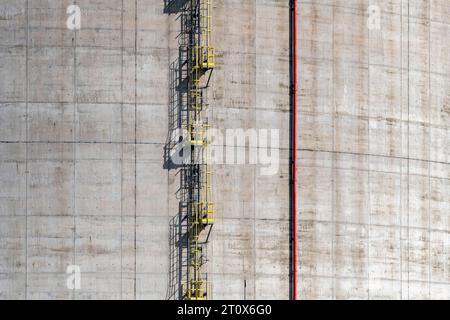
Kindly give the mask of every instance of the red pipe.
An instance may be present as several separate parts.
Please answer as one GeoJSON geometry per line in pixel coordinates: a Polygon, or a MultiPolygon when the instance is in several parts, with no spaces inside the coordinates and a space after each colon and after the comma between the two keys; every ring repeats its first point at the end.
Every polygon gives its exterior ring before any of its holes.
{"type": "Polygon", "coordinates": [[[292,212],[293,235],[293,264],[292,268],[293,272],[293,294],[292,296],[293,300],[297,300],[297,181],[296,177],[297,173],[297,122],[298,82],[297,43],[297,0],[293,0],[293,13],[293,30],[292,34],[293,40],[292,58],[293,68],[293,86],[292,90],[293,98],[292,97],[293,103],[293,150],[292,173],[293,177],[292,194],[292,206],[293,214],[292,212]]]}

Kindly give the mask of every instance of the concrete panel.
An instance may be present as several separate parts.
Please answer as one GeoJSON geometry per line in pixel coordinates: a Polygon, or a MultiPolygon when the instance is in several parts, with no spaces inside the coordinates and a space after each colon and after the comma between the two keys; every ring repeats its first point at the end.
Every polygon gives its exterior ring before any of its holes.
{"type": "Polygon", "coordinates": [[[67,289],[66,280],[67,282],[67,276],[64,271],[57,273],[30,273],[27,278],[27,287],[26,298],[30,300],[65,300],[74,299],[74,291],[67,289]]]}
{"type": "Polygon", "coordinates": [[[27,187],[26,172],[26,148],[25,144],[0,144],[0,216],[13,216],[26,215],[26,191],[27,187]]]}
{"type": "Polygon", "coordinates": [[[122,96],[122,74],[123,70],[122,63],[123,59],[120,50],[114,50],[99,48],[79,48],[76,53],[77,55],[77,72],[76,76],[77,88],[77,100],[81,103],[120,103],[122,96]]]}
{"type": "MultiPolygon", "coordinates": [[[[74,32],[65,27],[68,16],[66,13],[68,6],[73,3],[69,0],[64,0],[56,2],[44,0],[33,0],[27,1],[28,7],[28,24],[29,28],[28,33],[28,44],[33,47],[71,47],[75,39],[74,32]]],[[[24,9],[27,7],[24,3],[24,9]]]]}
{"type": "MultiPolygon", "coordinates": [[[[77,104],[76,136],[79,141],[87,143],[115,143],[119,144],[123,142],[129,144],[134,142],[135,126],[135,106],[130,104],[77,104]]],[[[122,146],[125,149],[127,145],[122,146]]]]}
{"type": "MultiPolygon", "coordinates": [[[[158,217],[137,217],[136,236],[136,273],[140,274],[151,273],[167,274],[169,262],[168,255],[166,259],[159,258],[167,255],[169,243],[168,244],[169,235],[168,218],[158,217]]],[[[162,295],[159,299],[164,299],[162,295]]]]}
{"type": "Polygon", "coordinates": [[[122,290],[121,273],[83,273],[80,290],[75,291],[74,299],[79,300],[120,300],[122,297],[122,290]]]}
{"type": "Polygon", "coordinates": [[[102,216],[104,217],[95,217],[89,216],[78,217],[75,219],[76,227],[75,256],[76,264],[80,266],[84,278],[87,273],[105,274],[121,273],[121,221],[120,217],[102,216]]]}
{"type": "Polygon", "coordinates": [[[25,217],[0,217],[0,237],[2,245],[0,249],[0,274],[23,274],[26,269],[26,245],[24,236],[26,233],[26,221],[25,217]]]}
{"type": "MultiPolygon", "coordinates": [[[[211,245],[212,249],[212,259],[211,270],[216,274],[223,274],[239,276],[245,275],[246,279],[253,280],[255,275],[255,256],[254,249],[255,237],[254,239],[255,226],[253,220],[246,220],[242,219],[233,219],[219,220],[217,227],[214,231],[211,245]]],[[[220,292],[221,288],[214,284],[214,292],[220,292]]]]}
{"type": "Polygon", "coordinates": [[[43,104],[37,103],[37,104],[28,104],[28,136],[32,141],[41,142],[56,141],[65,142],[73,140],[74,130],[75,115],[74,105],[65,103],[57,104],[43,104]]]}
{"type": "Polygon", "coordinates": [[[29,89],[29,100],[36,102],[71,102],[74,98],[74,72],[75,56],[73,50],[68,48],[63,48],[49,47],[47,48],[32,48],[29,53],[29,59],[28,63],[29,73],[28,81],[29,89]]]}
{"type": "Polygon", "coordinates": [[[27,244],[27,274],[39,274],[58,273],[65,275],[67,266],[72,265],[74,261],[74,235],[75,227],[73,217],[41,216],[43,217],[34,216],[36,217],[28,217],[27,244]]]}
{"type": "Polygon", "coordinates": [[[12,47],[17,46],[26,46],[26,17],[25,4],[26,0],[21,0],[17,1],[11,0],[3,0],[2,3],[2,7],[0,23],[0,45],[12,47]]]}
{"type": "Polygon", "coordinates": [[[105,216],[121,216],[121,165],[121,149],[119,145],[85,144],[78,145],[78,160],[75,167],[75,178],[76,188],[75,193],[76,215],[90,215],[94,216],[98,214],[105,216]]]}
{"type": "Polygon", "coordinates": [[[161,195],[167,195],[168,191],[167,174],[162,168],[161,164],[158,164],[147,161],[139,161],[137,164],[136,171],[138,175],[136,182],[136,211],[139,216],[166,217],[168,216],[168,202],[161,199],[161,195]]]}
{"type": "Polygon", "coordinates": [[[12,104],[0,104],[0,121],[2,125],[0,127],[0,140],[2,141],[15,142],[26,141],[26,105],[22,103],[14,103],[12,104]]]}
{"type": "MultiPolygon", "coordinates": [[[[300,220],[301,226],[300,234],[302,241],[300,244],[299,256],[300,274],[300,278],[313,277],[331,277],[334,275],[333,266],[333,249],[334,249],[332,240],[333,236],[332,224],[329,222],[318,222],[310,220],[300,220]]],[[[316,290],[313,288],[302,288],[305,290],[316,290]]]]}
{"type": "Polygon", "coordinates": [[[21,300],[25,299],[26,277],[24,273],[7,273],[3,274],[0,274],[0,299],[5,300],[21,300]]]}
{"type": "Polygon", "coordinates": [[[4,102],[26,101],[26,49],[23,47],[0,47],[0,102],[4,102]]]}
{"type": "Polygon", "coordinates": [[[74,164],[71,159],[73,156],[73,146],[69,145],[51,144],[36,144],[30,147],[28,169],[29,169],[27,191],[28,189],[28,215],[40,215],[47,216],[51,215],[58,216],[65,216],[73,214],[74,206],[74,201],[73,197],[74,191],[74,164]]]}

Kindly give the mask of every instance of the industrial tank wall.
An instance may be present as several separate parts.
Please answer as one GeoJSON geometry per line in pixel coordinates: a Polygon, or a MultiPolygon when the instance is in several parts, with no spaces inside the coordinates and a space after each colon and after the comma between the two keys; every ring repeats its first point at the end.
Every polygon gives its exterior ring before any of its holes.
{"type": "Polygon", "coordinates": [[[258,0],[250,1],[215,1],[214,16],[214,42],[219,53],[218,69],[214,71],[212,88],[214,97],[213,108],[213,125],[221,130],[230,128],[279,130],[280,141],[279,146],[280,163],[278,172],[273,175],[261,175],[262,164],[231,165],[215,166],[215,189],[218,220],[214,227],[211,245],[212,255],[211,268],[214,299],[289,299],[289,120],[289,1],[258,0]]]}
{"type": "MultiPolygon", "coordinates": [[[[169,129],[170,64],[178,58],[179,19],[165,10],[165,1],[123,0],[76,0],[82,11],[82,29],[76,32],[66,29],[66,9],[73,1],[29,0],[0,0],[0,267],[0,298],[37,299],[109,298],[118,299],[171,298],[172,272],[170,225],[178,212],[179,175],[164,167],[164,149],[169,129]],[[67,265],[79,265],[82,272],[81,290],[67,290],[67,265]]],[[[445,0],[421,1],[316,0],[299,2],[300,79],[298,189],[299,241],[299,297],[304,298],[450,298],[449,253],[449,116],[450,61],[447,43],[450,10],[445,0]],[[367,8],[373,4],[383,7],[381,30],[367,29],[367,8]]],[[[287,0],[215,0],[213,7],[213,42],[218,54],[210,92],[212,123],[215,128],[280,129],[280,171],[274,176],[261,176],[260,165],[214,165],[214,185],[217,220],[212,233],[208,265],[214,299],[287,299],[289,295],[289,9],[287,0]]]]}
{"type": "Polygon", "coordinates": [[[336,1],[300,1],[300,78],[299,144],[298,177],[300,182],[298,203],[300,223],[300,298],[349,299],[407,299],[450,298],[450,214],[450,111],[450,53],[448,37],[450,33],[450,3],[444,0],[427,1],[415,0],[368,1],[364,0],[336,1]],[[369,18],[377,6],[382,14],[378,29],[369,18]]]}
{"type": "MultiPolygon", "coordinates": [[[[176,13],[169,14],[164,1],[100,0],[75,1],[81,9],[81,30],[73,31],[66,28],[67,9],[74,1],[1,0],[0,87],[0,240],[0,298],[37,299],[81,299],[85,298],[136,299],[163,299],[173,297],[171,224],[178,211],[179,174],[164,167],[164,149],[169,131],[170,64],[178,58],[179,20],[176,13]],[[78,265],[81,270],[81,290],[69,290],[66,285],[68,265],[78,265]]],[[[263,178],[257,173],[258,165],[216,167],[214,185],[218,218],[212,237],[209,267],[213,298],[288,298],[288,176],[286,160],[278,175],[263,178]]],[[[217,49],[220,68],[214,72],[211,99],[213,125],[218,128],[282,128],[284,144],[288,145],[288,23],[288,5],[283,1],[214,1],[214,43],[217,49]]]]}
{"type": "Polygon", "coordinates": [[[67,9],[74,1],[16,0],[1,0],[0,5],[1,18],[0,99],[1,139],[0,152],[0,298],[39,299],[105,298],[114,299],[165,298],[168,272],[169,176],[162,166],[163,148],[167,133],[168,75],[170,18],[163,14],[163,1],[122,1],[118,0],[76,1],[81,9],[81,30],[75,32],[66,27],[67,9]],[[66,285],[68,265],[78,265],[82,271],[81,290],[69,290],[66,285]]]}

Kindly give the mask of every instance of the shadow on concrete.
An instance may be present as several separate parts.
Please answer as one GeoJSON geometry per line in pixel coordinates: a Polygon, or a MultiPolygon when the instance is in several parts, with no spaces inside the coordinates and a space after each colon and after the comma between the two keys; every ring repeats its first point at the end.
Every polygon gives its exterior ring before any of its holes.
{"type": "Polygon", "coordinates": [[[169,14],[176,14],[180,12],[184,9],[186,5],[189,0],[164,0],[164,13],[169,14]]]}
{"type": "Polygon", "coordinates": [[[179,53],[179,57],[169,65],[169,94],[168,117],[168,134],[165,146],[164,147],[164,169],[169,170],[175,170],[180,169],[183,165],[173,162],[173,157],[177,156],[178,159],[182,159],[182,138],[180,135],[183,123],[183,113],[186,107],[187,92],[188,88],[187,83],[187,76],[183,71],[185,60],[183,49],[180,46],[179,53]]]}
{"type": "Polygon", "coordinates": [[[188,208],[187,206],[189,193],[186,187],[186,168],[182,168],[175,174],[180,181],[180,187],[176,193],[176,197],[179,202],[178,205],[178,211],[176,215],[172,217],[169,227],[169,270],[167,294],[167,300],[181,300],[183,297],[183,289],[182,285],[186,282],[186,275],[182,273],[184,269],[188,264],[188,226],[187,220],[188,208]]]}
{"type": "Polygon", "coordinates": [[[168,285],[166,299],[169,300],[178,300],[182,299],[183,290],[182,289],[182,277],[181,270],[183,270],[183,264],[187,264],[186,259],[182,253],[187,248],[188,242],[187,234],[183,222],[183,213],[185,210],[180,202],[179,206],[180,206],[178,215],[173,217],[170,222],[169,239],[169,257],[170,261],[169,268],[168,285]]]}
{"type": "Polygon", "coordinates": [[[168,66],[169,72],[169,94],[168,117],[168,134],[165,146],[163,151],[164,163],[164,169],[171,171],[175,169],[175,180],[179,180],[179,187],[175,194],[178,204],[178,212],[172,217],[169,227],[169,264],[168,285],[166,297],[169,300],[181,300],[183,297],[183,285],[186,281],[187,275],[183,274],[183,270],[187,270],[188,262],[188,247],[189,243],[188,224],[187,218],[188,214],[187,204],[189,200],[188,184],[186,180],[188,167],[182,164],[176,163],[173,160],[176,155],[178,159],[183,159],[183,141],[180,133],[185,124],[187,111],[188,97],[188,54],[187,47],[189,31],[187,20],[188,16],[187,6],[190,0],[164,0],[164,12],[167,14],[178,14],[176,20],[179,21],[181,27],[177,39],[179,47],[177,59],[168,66]]]}

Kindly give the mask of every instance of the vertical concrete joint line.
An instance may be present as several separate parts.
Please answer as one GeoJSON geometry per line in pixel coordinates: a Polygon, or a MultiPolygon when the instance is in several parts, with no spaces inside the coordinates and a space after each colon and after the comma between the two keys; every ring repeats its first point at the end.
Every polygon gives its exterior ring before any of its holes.
{"type": "Polygon", "coordinates": [[[29,154],[28,146],[29,136],[29,116],[28,112],[29,104],[29,68],[28,64],[29,56],[29,2],[30,1],[26,0],[26,6],[25,10],[26,18],[26,41],[25,48],[26,54],[25,73],[26,73],[25,77],[26,85],[25,83],[26,91],[26,113],[25,117],[26,119],[25,128],[26,132],[25,155],[25,219],[25,299],[29,298],[28,297],[28,192],[29,170],[28,158],[29,154]]]}
{"type": "Polygon", "coordinates": [[[334,43],[335,21],[335,8],[333,5],[332,12],[332,36],[333,34],[332,43],[332,55],[333,59],[332,72],[332,80],[333,78],[332,91],[333,115],[332,121],[333,129],[332,146],[333,150],[332,159],[332,206],[332,212],[331,223],[332,227],[331,234],[331,248],[332,282],[332,298],[335,299],[336,295],[336,275],[335,252],[335,240],[336,228],[335,224],[336,218],[335,219],[336,211],[335,207],[336,199],[336,169],[335,171],[337,154],[336,151],[336,110],[335,91],[335,87],[334,50],[335,48],[334,43]]]}
{"type": "MultiPolygon", "coordinates": [[[[404,105],[403,94],[403,82],[404,78],[403,75],[404,71],[403,64],[403,27],[403,0],[401,0],[400,7],[400,106],[400,144],[401,158],[404,154],[403,149],[404,145],[403,136],[403,109],[404,105]]],[[[400,208],[399,213],[398,224],[400,229],[399,236],[399,244],[400,252],[399,256],[400,260],[400,300],[403,300],[403,244],[402,246],[403,238],[403,177],[403,158],[400,161],[400,178],[399,185],[400,183],[399,208],[400,208]]]]}
{"type": "MultiPolygon", "coordinates": [[[[256,299],[257,297],[256,286],[257,276],[256,265],[257,261],[256,242],[256,225],[257,221],[256,212],[256,199],[257,195],[256,184],[256,169],[257,168],[253,167],[253,242],[252,249],[253,271],[253,298],[256,299]]],[[[253,4],[254,12],[254,18],[255,16],[253,28],[255,31],[255,35],[253,38],[253,45],[255,49],[254,53],[255,53],[254,59],[255,64],[254,77],[255,85],[257,82],[257,70],[256,72],[257,66],[257,48],[256,44],[257,38],[257,0],[255,0],[253,4]]],[[[257,91],[256,87],[254,92],[255,104],[257,100],[257,91]]],[[[254,122],[256,128],[257,126],[257,122],[256,109],[255,113],[254,122]]]]}
{"type": "Polygon", "coordinates": [[[432,142],[431,135],[432,130],[431,113],[431,48],[432,40],[431,26],[432,28],[431,12],[432,0],[428,4],[428,62],[428,121],[429,125],[428,130],[428,137],[429,141],[428,148],[428,204],[428,263],[429,273],[428,277],[429,285],[429,297],[431,300],[431,283],[432,279],[431,258],[431,163],[432,159],[431,154],[431,146],[432,142]]]}
{"type": "Polygon", "coordinates": [[[124,108],[124,0],[122,0],[121,3],[121,159],[120,164],[121,170],[121,174],[120,181],[121,179],[120,192],[120,215],[121,213],[120,222],[120,270],[121,276],[120,295],[120,299],[123,300],[123,189],[124,155],[124,127],[124,118],[123,114],[124,108]]]}
{"type": "Polygon", "coordinates": [[[135,264],[134,277],[134,298],[137,299],[137,102],[137,65],[138,67],[137,58],[137,43],[138,27],[137,23],[138,19],[138,10],[137,6],[139,1],[135,0],[135,41],[134,45],[135,53],[135,82],[134,95],[135,101],[134,120],[134,219],[135,217],[134,226],[134,260],[135,264]]]}
{"type": "Polygon", "coordinates": [[[408,7],[407,8],[407,19],[408,23],[407,34],[407,70],[408,75],[407,82],[407,92],[408,96],[407,101],[407,117],[408,121],[407,136],[407,195],[407,283],[408,283],[407,287],[408,301],[410,298],[410,236],[410,4],[409,0],[407,0],[408,7]]]}
{"type": "MultiPolygon", "coordinates": [[[[76,120],[77,116],[78,101],[77,86],[77,29],[75,29],[74,32],[73,44],[74,60],[73,88],[74,92],[73,99],[74,99],[73,118],[72,128],[73,128],[72,134],[73,170],[73,227],[73,265],[76,265],[76,201],[76,180],[77,182],[76,174],[77,152],[78,145],[77,144],[77,124],[76,120]]],[[[77,298],[76,297],[76,290],[74,287],[73,292],[73,299],[77,298]]],[[[78,3],[74,0],[73,4],[75,5],[78,3]]]]}
{"type": "Polygon", "coordinates": [[[290,0],[289,4],[290,14],[290,40],[291,80],[290,90],[292,114],[291,127],[291,140],[290,144],[291,154],[291,162],[290,166],[291,176],[291,192],[290,207],[291,209],[290,218],[291,223],[289,235],[290,233],[291,268],[290,285],[291,289],[290,296],[291,300],[297,300],[297,216],[297,180],[296,176],[297,172],[297,115],[298,93],[298,85],[297,38],[297,0],[290,0]]]}

